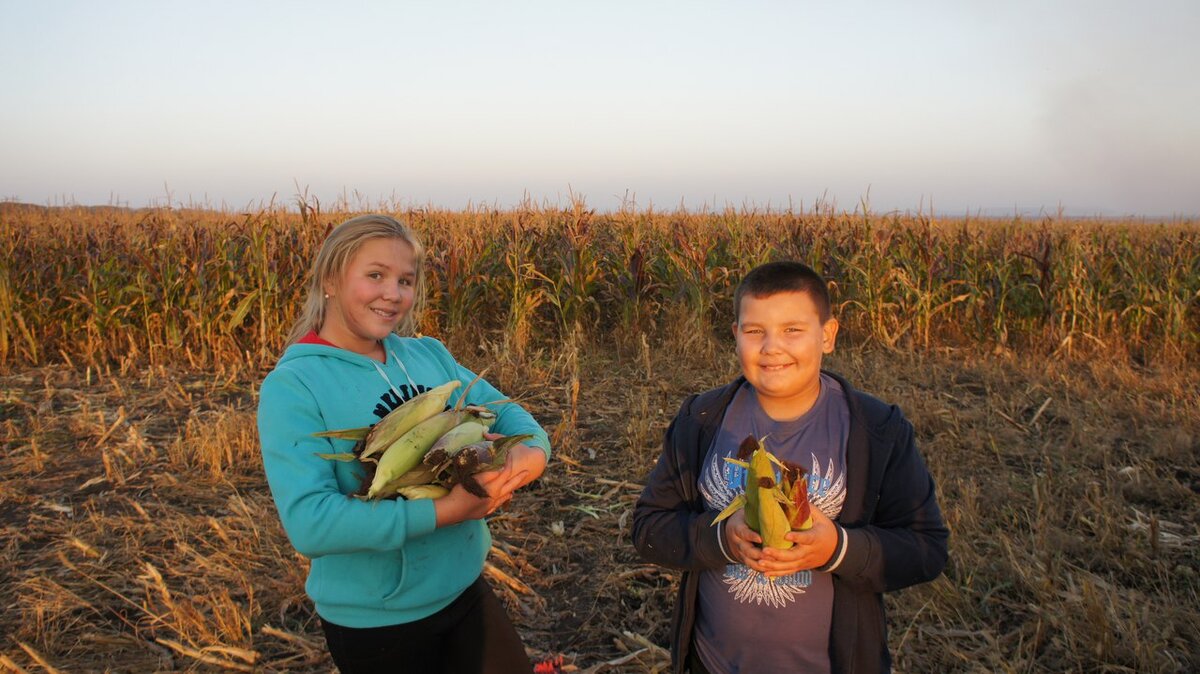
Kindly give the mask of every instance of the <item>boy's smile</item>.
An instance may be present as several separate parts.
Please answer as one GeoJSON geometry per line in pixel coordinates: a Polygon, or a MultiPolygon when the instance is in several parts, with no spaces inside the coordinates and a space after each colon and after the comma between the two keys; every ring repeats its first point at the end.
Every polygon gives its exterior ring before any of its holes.
{"type": "Polygon", "coordinates": [[[375,238],[364,242],[349,261],[342,273],[336,280],[325,284],[325,291],[328,295],[324,322],[319,335],[342,348],[366,355],[376,353],[376,343],[395,330],[414,303],[414,287],[416,280],[414,251],[408,243],[399,238],[375,238]]]}
{"type": "Polygon", "coordinates": [[[777,420],[795,419],[807,412],[815,402],[820,390],[819,378],[822,355],[833,352],[838,325],[834,317],[822,323],[817,306],[806,292],[782,292],[763,297],[745,296],[741,299],[738,322],[733,325],[737,353],[743,374],[754,388],[760,404],[770,417],[777,420]]]}

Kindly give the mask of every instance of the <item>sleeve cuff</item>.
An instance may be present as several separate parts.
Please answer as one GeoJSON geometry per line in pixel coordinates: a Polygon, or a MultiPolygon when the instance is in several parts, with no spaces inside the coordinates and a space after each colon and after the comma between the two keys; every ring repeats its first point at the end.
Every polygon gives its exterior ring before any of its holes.
{"type": "Polygon", "coordinates": [[[726,521],[721,521],[716,528],[717,541],[722,554],[730,564],[738,564],[739,562],[731,557],[726,550],[724,544],[724,532],[726,524],[726,521]]]}
{"type": "Polygon", "coordinates": [[[544,452],[548,462],[552,455],[548,437],[545,438],[535,435],[535,437],[528,440],[523,443],[528,446],[537,448],[544,452]]]}
{"type": "Polygon", "coordinates": [[[405,501],[403,511],[405,515],[407,529],[406,538],[414,538],[430,534],[436,529],[436,507],[431,499],[418,499],[409,501],[405,501]]]}
{"type": "Polygon", "coordinates": [[[843,527],[835,523],[835,528],[837,535],[837,543],[834,551],[829,561],[824,565],[815,570],[828,573],[835,571],[845,559],[847,548],[848,538],[843,527]]]}

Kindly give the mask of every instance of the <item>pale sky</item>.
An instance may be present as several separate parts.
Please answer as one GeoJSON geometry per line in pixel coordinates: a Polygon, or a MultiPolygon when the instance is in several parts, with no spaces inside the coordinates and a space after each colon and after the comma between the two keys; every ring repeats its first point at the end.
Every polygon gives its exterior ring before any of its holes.
{"type": "Polygon", "coordinates": [[[872,211],[1009,214],[1015,211],[1114,216],[1200,216],[1200,4],[1197,0],[939,1],[675,1],[307,2],[235,2],[0,0],[0,199],[46,204],[201,205],[232,209],[294,201],[299,189],[329,205],[343,195],[358,203],[462,208],[470,203],[510,208],[524,199],[566,205],[572,192],[600,210],[618,209],[624,200],[661,209],[740,206],[810,209],[819,201],[850,212],[867,198],[872,211]]]}

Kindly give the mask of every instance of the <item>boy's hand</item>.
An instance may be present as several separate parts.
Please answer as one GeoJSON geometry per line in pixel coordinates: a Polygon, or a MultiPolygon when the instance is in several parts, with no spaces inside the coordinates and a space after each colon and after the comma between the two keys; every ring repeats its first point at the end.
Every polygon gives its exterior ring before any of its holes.
{"type": "Polygon", "coordinates": [[[812,528],[804,531],[792,531],[784,536],[795,544],[788,550],[764,548],[760,569],[765,575],[776,577],[819,567],[827,563],[832,556],[837,546],[837,536],[836,525],[817,508],[813,507],[811,511],[813,522],[812,528]]]}
{"type": "Polygon", "coordinates": [[[766,573],[760,565],[763,553],[761,546],[762,540],[758,533],[749,528],[745,521],[744,509],[737,511],[726,520],[725,527],[725,546],[731,557],[750,568],[766,573]]]}

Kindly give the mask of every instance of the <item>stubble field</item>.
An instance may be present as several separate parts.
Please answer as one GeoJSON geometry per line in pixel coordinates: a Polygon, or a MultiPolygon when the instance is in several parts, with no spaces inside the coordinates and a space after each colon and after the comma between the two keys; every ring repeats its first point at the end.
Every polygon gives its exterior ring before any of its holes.
{"type": "MultiPolygon", "coordinates": [[[[685,394],[723,383],[737,373],[726,323],[728,290],[742,269],[763,258],[801,257],[831,275],[845,336],[826,366],[904,409],[933,473],[952,535],[950,563],[941,579],[888,597],[891,645],[899,672],[1173,672],[1200,669],[1200,385],[1195,348],[1200,335],[1200,235],[1194,222],[1141,229],[1127,223],[1011,223],[988,251],[987,224],[820,214],[799,217],[741,214],[739,230],[713,215],[634,213],[606,220],[575,208],[474,214],[406,213],[432,246],[424,330],[445,339],[459,359],[523,402],[552,435],[556,453],[545,475],[490,520],[495,542],[488,571],[536,661],[558,662],[561,671],[662,672],[667,667],[666,636],[677,573],[642,563],[629,543],[629,517],[664,430],[685,394]],[[790,234],[758,243],[711,230],[790,234]]],[[[306,565],[284,538],[262,475],[254,423],[257,384],[270,366],[293,309],[307,249],[327,225],[345,218],[308,209],[299,216],[93,213],[16,209],[1,211],[0,368],[0,670],[70,672],[231,671],[325,672],[331,669],[303,583],[306,565]]]]}

